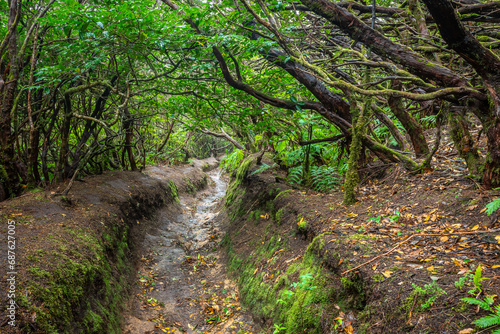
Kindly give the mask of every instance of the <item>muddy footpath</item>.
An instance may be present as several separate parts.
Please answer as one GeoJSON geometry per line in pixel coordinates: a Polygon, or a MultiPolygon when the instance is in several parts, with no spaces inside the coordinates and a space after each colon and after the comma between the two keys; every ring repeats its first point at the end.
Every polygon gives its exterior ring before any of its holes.
{"type": "Polygon", "coordinates": [[[68,185],[62,184],[48,190],[34,189],[17,198],[0,203],[0,255],[2,262],[0,269],[0,333],[238,333],[254,333],[256,327],[240,305],[238,288],[226,277],[220,254],[223,222],[219,204],[226,190],[226,183],[217,169],[218,161],[213,159],[196,160],[190,165],[179,167],[151,166],[142,172],[113,171],[76,180],[67,196],[59,195],[68,185]],[[7,222],[15,222],[15,249],[8,249],[7,237],[11,234],[7,222]],[[6,306],[16,304],[16,310],[12,315],[6,306]],[[7,255],[12,257],[13,267],[8,267],[7,255]],[[6,279],[15,271],[13,284],[6,279]],[[9,286],[14,286],[14,295],[9,293],[9,286]]]}
{"type": "MultiPolygon", "coordinates": [[[[223,219],[220,209],[221,201],[226,191],[227,185],[218,168],[207,173],[208,177],[208,186],[204,190],[197,192],[187,192],[179,197],[179,205],[163,207],[157,214],[157,221],[147,233],[138,247],[140,259],[133,291],[134,295],[130,302],[124,333],[252,333],[256,327],[249,314],[243,311],[239,301],[239,293],[237,287],[226,275],[226,271],[222,262],[219,244],[224,232],[223,219]]],[[[162,174],[158,167],[152,167],[145,172],[152,177],[161,178],[162,174]]]]}

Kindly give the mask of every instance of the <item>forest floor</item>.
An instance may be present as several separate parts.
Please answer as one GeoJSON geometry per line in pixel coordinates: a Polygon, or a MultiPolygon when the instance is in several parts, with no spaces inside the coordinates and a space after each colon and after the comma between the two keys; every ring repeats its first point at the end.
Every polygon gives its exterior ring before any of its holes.
{"type": "MultiPolygon", "coordinates": [[[[289,203],[297,203],[289,211],[295,221],[306,220],[307,226],[298,233],[308,240],[323,233],[326,246],[336,251],[335,262],[330,266],[338,268],[341,277],[349,277],[349,273],[356,273],[372,283],[366,292],[365,304],[371,307],[371,315],[365,315],[363,321],[371,324],[367,333],[382,333],[395,332],[422,333],[470,333],[474,327],[470,322],[489,314],[475,306],[466,305],[459,300],[464,297],[477,297],[484,300],[485,295],[500,295],[500,226],[497,215],[487,216],[484,209],[486,204],[498,196],[498,192],[480,191],[474,182],[464,177],[461,171],[451,168],[440,168],[426,174],[412,175],[396,166],[387,170],[384,177],[379,180],[368,182],[361,187],[359,201],[356,205],[348,207],[342,206],[342,193],[328,195],[298,190],[288,192],[285,200],[289,203]],[[471,276],[480,264],[482,272],[481,290],[467,293],[475,288],[471,276]],[[462,277],[464,283],[460,289],[456,286],[462,277]],[[396,311],[406,316],[388,316],[396,311]],[[414,285],[421,287],[423,291],[418,293],[414,285]],[[406,325],[400,326],[403,318],[406,325]],[[405,309],[396,310],[397,306],[405,309]]],[[[355,317],[349,320],[339,312],[339,316],[345,320],[344,324],[352,324],[353,328],[357,328],[355,317]]]]}
{"type": "MultiPolygon", "coordinates": [[[[467,296],[484,300],[486,296],[492,297],[495,305],[499,305],[500,285],[500,224],[498,213],[487,217],[485,205],[500,196],[498,190],[484,191],[466,173],[466,167],[451,146],[445,143],[438,153],[441,157],[433,162],[433,169],[421,174],[411,174],[398,164],[368,168],[358,191],[358,203],[348,207],[342,205],[342,192],[324,194],[282,184],[284,173],[278,170],[270,170],[249,176],[245,184],[247,192],[267,196],[272,189],[280,189],[280,194],[248,209],[251,214],[238,219],[233,228],[238,227],[239,234],[235,236],[232,248],[237,255],[250,254],[256,248],[241,233],[248,236],[262,235],[261,242],[271,245],[276,238],[287,240],[268,259],[256,261],[255,275],[262,275],[262,280],[278,282],[290,273],[289,267],[306,259],[308,250],[312,250],[330,272],[328,287],[338,290],[331,299],[336,304],[322,315],[321,332],[346,333],[491,333],[495,328],[479,329],[472,322],[490,314],[478,306],[465,304],[461,299],[467,296]]],[[[259,195],[243,198],[242,204],[257,200],[259,195]]],[[[285,280],[298,281],[298,274],[285,280]]]]}

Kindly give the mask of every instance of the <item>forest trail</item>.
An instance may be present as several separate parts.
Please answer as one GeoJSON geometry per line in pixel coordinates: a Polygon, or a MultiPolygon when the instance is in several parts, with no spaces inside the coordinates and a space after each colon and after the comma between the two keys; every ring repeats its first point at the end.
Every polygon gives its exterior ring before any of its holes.
{"type": "MultiPolygon", "coordinates": [[[[255,327],[250,316],[241,309],[237,287],[226,275],[218,249],[218,243],[223,235],[220,216],[218,211],[220,202],[225,193],[227,186],[218,169],[208,173],[209,179],[209,187],[193,196],[186,194],[180,197],[181,206],[177,208],[167,207],[161,210],[157,216],[158,221],[155,227],[148,231],[138,250],[140,261],[129,309],[130,314],[126,316],[124,333],[134,334],[151,333],[234,333],[242,330],[246,333],[253,333],[255,327]]],[[[149,173],[154,173],[154,166],[149,173]]]]}

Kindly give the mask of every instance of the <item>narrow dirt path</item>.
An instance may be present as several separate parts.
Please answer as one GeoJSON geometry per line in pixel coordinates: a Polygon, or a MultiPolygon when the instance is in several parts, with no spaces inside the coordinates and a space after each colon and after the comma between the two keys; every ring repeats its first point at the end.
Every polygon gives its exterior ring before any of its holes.
{"type": "Polygon", "coordinates": [[[239,303],[238,288],[226,276],[224,267],[221,263],[218,245],[223,235],[221,228],[217,210],[226,190],[226,184],[220,175],[219,170],[207,173],[211,179],[210,186],[204,191],[197,193],[195,197],[187,195],[180,198],[180,205],[176,208],[166,208],[160,211],[154,229],[148,232],[139,250],[142,255],[137,275],[137,282],[134,288],[134,297],[126,320],[124,334],[161,333],[255,333],[257,329],[250,316],[243,311],[239,303]]]}

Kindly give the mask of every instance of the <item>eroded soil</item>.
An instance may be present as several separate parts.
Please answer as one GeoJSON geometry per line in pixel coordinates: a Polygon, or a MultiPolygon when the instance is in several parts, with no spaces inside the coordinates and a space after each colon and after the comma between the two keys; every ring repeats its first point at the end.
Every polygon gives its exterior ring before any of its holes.
{"type": "Polygon", "coordinates": [[[208,173],[210,178],[208,190],[194,194],[186,194],[180,197],[180,206],[174,208],[165,208],[158,213],[158,222],[155,227],[148,231],[143,241],[138,247],[140,254],[140,263],[137,269],[137,278],[129,314],[126,318],[125,333],[131,334],[156,333],[252,333],[257,329],[250,316],[242,310],[239,300],[239,292],[234,283],[227,278],[224,267],[221,262],[218,244],[223,234],[221,222],[218,218],[220,201],[226,190],[226,184],[217,169],[208,173]]]}

